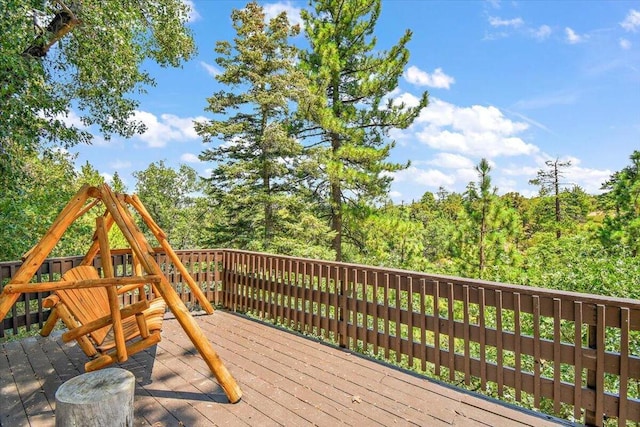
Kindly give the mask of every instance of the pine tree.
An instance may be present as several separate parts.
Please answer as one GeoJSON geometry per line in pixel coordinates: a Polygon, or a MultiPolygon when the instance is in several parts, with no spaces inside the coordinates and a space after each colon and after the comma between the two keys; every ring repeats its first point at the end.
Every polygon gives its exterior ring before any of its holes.
{"type": "MultiPolygon", "coordinates": [[[[486,279],[488,275],[487,271],[488,267],[497,267],[511,262],[516,254],[515,249],[516,238],[521,230],[520,220],[515,210],[507,206],[496,194],[496,189],[492,187],[490,174],[491,168],[487,160],[483,158],[475,168],[478,174],[478,183],[470,182],[463,198],[464,213],[459,222],[458,232],[453,246],[455,255],[460,263],[460,273],[486,279]]],[[[496,275],[492,275],[492,279],[500,279],[496,275]]]]}
{"type": "Polygon", "coordinates": [[[394,143],[387,140],[390,129],[408,127],[427,104],[428,93],[424,93],[416,106],[411,107],[393,102],[388,96],[398,85],[398,81],[409,58],[407,44],[411,38],[411,31],[406,31],[397,44],[386,51],[377,50],[373,32],[381,10],[381,1],[355,0],[348,1],[320,0],[314,3],[315,10],[301,12],[310,46],[309,51],[303,52],[301,65],[313,82],[316,94],[324,98],[323,102],[315,102],[304,114],[308,122],[299,135],[306,140],[307,153],[317,161],[316,175],[310,177],[316,194],[323,202],[330,219],[331,228],[335,234],[332,244],[337,260],[342,260],[342,245],[344,216],[359,205],[379,199],[387,194],[391,180],[391,173],[407,166],[387,161],[394,143]]]}
{"type": "Polygon", "coordinates": [[[640,252],[640,151],[635,150],[630,157],[631,164],[620,171],[614,173],[607,182],[603,184],[602,188],[609,191],[606,196],[613,201],[614,212],[607,214],[602,228],[599,232],[599,238],[606,247],[612,248],[618,245],[628,248],[634,257],[640,252]]]}
{"type": "Polygon", "coordinates": [[[529,181],[529,183],[540,187],[540,195],[545,196],[549,194],[549,192],[553,192],[555,203],[555,218],[556,238],[559,239],[562,234],[561,227],[562,217],[560,191],[561,186],[567,185],[560,180],[564,177],[564,170],[572,165],[570,161],[562,162],[557,158],[553,161],[549,160],[545,162],[545,163],[548,168],[547,170],[541,169],[537,172],[537,177],[529,181]]]}
{"type": "Polygon", "coordinates": [[[125,193],[128,191],[124,182],[117,171],[115,171],[113,177],[112,177],[110,185],[114,192],[121,193],[125,193]]]}
{"type": "Polygon", "coordinates": [[[299,34],[299,27],[290,25],[284,12],[265,24],[265,14],[262,7],[252,1],[244,9],[232,11],[233,26],[237,34],[232,43],[228,41],[217,41],[215,51],[220,55],[215,62],[223,69],[216,79],[221,83],[228,86],[228,90],[218,92],[208,99],[207,111],[219,116],[205,123],[196,123],[196,129],[206,142],[225,141],[214,148],[205,150],[200,156],[201,160],[215,163],[211,174],[209,192],[215,205],[225,207],[226,221],[219,222],[213,230],[217,244],[227,244],[244,248],[265,249],[269,247],[276,231],[278,222],[285,220],[278,212],[287,201],[287,195],[292,191],[291,180],[297,158],[301,151],[300,145],[291,134],[291,107],[305,90],[303,75],[296,68],[297,49],[288,43],[288,38],[299,34]]]}

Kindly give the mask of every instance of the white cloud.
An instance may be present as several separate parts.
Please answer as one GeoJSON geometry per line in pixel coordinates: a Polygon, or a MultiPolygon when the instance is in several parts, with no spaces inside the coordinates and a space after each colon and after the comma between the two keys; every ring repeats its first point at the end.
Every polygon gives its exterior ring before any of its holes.
{"type": "Polygon", "coordinates": [[[512,165],[508,167],[501,168],[501,172],[505,175],[510,176],[529,176],[532,178],[534,178],[540,168],[538,167],[527,166],[517,165],[512,165]]]}
{"type": "Polygon", "coordinates": [[[183,118],[170,114],[161,114],[159,118],[155,115],[151,113],[143,111],[135,111],[134,115],[134,119],[143,123],[147,128],[145,132],[136,137],[144,142],[150,147],[154,148],[166,146],[168,142],[183,141],[198,139],[199,137],[194,128],[193,121],[196,120],[206,119],[203,117],[198,117],[194,118],[190,117],[183,118]]]}
{"type": "Polygon", "coordinates": [[[565,176],[567,182],[571,184],[576,184],[583,188],[587,193],[594,194],[603,193],[600,188],[602,184],[609,179],[612,174],[611,170],[601,170],[589,168],[584,168],[572,163],[572,167],[567,168],[565,176]]]}
{"type": "Polygon", "coordinates": [[[112,175],[108,173],[103,173],[105,172],[99,174],[101,175],[99,176],[103,177],[104,181],[108,183],[112,184],[113,180],[113,175],[112,175]]]}
{"type": "Polygon", "coordinates": [[[577,44],[582,42],[586,40],[587,36],[585,35],[581,35],[577,34],[574,30],[569,27],[565,28],[566,39],[569,44],[577,44]]]}
{"type": "Polygon", "coordinates": [[[131,167],[132,165],[133,164],[129,161],[121,160],[117,160],[112,162],[111,163],[110,161],[109,166],[114,169],[126,169],[131,167]]]}
{"type": "Polygon", "coordinates": [[[390,191],[389,194],[390,197],[395,200],[401,200],[403,195],[402,194],[401,192],[397,191],[390,191]]]}
{"type": "Polygon", "coordinates": [[[420,104],[420,99],[417,97],[407,92],[405,92],[401,94],[400,95],[393,98],[393,104],[395,105],[399,105],[403,103],[408,107],[416,107],[420,104]]]}
{"type": "Polygon", "coordinates": [[[536,39],[541,41],[546,39],[552,34],[552,30],[550,26],[546,25],[542,25],[536,29],[531,29],[530,31],[532,36],[536,39]]]}
{"type": "Polygon", "coordinates": [[[410,83],[420,86],[424,86],[449,89],[451,84],[455,83],[455,79],[452,77],[445,74],[442,70],[442,68],[436,68],[432,74],[421,70],[418,67],[412,66],[406,70],[404,77],[410,83]]]}
{"type": "MultiPolygon", "coordinates": [[[[54,117],[54,119],[58,120],[64,123],[65,125],[70,127],[73,126],[79,129],[87,129],[87,128],[82,121],[80,116],[72,109],[70,109],[64,114],[59,114],[54,117]]],[[[44,114],[39,114],[40,117],[44,117],[44,114]]]]}
{"type": "Polygon", "coordinates": [[[467,157],[461,155],[449,153],[437,153],[435,158],[426,162],[428,164],[444,168],[453,169],[473,169],[475,165],[472,160],[467,157]]]}
{"type": "Polygon", "coordinates": [[[196,155],[192,153],[185,153],[180,156],[180,160],[187,163],[201,163],[201,162],[197,155],[196,155]]]}
{"type": "Polygon", "coordinates": [[[478,182],[478,174],[475,169],[475,164],[473,168],[468,168],[460,169],[456,171],[456,181],[465,185],[470,182],[478,182]]]}
{"type": "Polygon", "coordinates": [[[188,21],[186,22],[194,22],[200,19],[201,19],[201,15],[199,13],[196,9],[194,4],[192,0],[182,0],[182,1],[189,9],[188,17],[188,21]]]}
{"type": "Polygon", "coordinates": [[[640,11],[635,10],[631,9],[625,18],[620,24],[626,31],[635,32],[640,28],[640,11]]]}
{"type": "Polygon", "coordinates": [[[428,187],[439,188],[440,186],[449,187],[455,183],[455,178],[449,174],[447,174],[435,169],[427,169],[429,170],[420,169],[414,166],[410,166],[409,168],[393,173],[394,178],[394,182],[398,183],[401,182],[405,182],[422,185],[428,187]]]}
{"type": "Polygon", "coordinates": [[[630,49],[632,45],[630,41],[629,40],[624,38],[620,38],[619,43],[620,47],[625,50],[626,50],[630,49]]]}
{"type": "Polygon", "coordinates": [[[292,5],[290,1],[282,2],[267,4],[263,5],[266,20],[270,20],[274,18],[282,12],[286,12],[290,24],[303,26],[303,22],[300,15],[301,9],[292,5]]]}
{"type": "Polygon", "coordinates": [[[508,20],[506,20],[496,17],[490,16],[489,21],[490,25],[494,27],[510,27],[517,28],[523,25],[524,21],[520,17],[508,20]]]}
{"type": "Polygon", "coordinates": [[[221,70],[217,67],[203,61],[200,61],[200,64],[206,71],[210,76],[214,77],[220,74],[221,74],[221,70]]]}
{"type": "MultiPolygon", "coordinates": [[[[413,138],[436,150],[490,158],[502,156],[530,155],[539,151],[537,146],[525,142],[517,135],[530,127],[527,123],[513,121],[504,116],[497,107],[476,105],[469,107],[459,107],[436,98],[432,98],[430,106],[423,110],[408,132],[413,132],[413,138]]],[[[406,140],[411,138],[402,137],[406,140]]]]}

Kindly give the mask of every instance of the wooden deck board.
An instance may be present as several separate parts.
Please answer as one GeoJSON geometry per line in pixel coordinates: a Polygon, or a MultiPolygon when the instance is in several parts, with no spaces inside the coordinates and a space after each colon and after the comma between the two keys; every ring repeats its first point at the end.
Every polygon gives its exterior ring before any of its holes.
{"type": "MultiPolygon", "coordinates": [[[[211,316],[195,316],[196,320],[242,388],[244,398],[235,405],[226,403],[225,395],[213,378],[208,368],[176,321],[169,314],[163,325],[163,339],[159,344],[135,355],[119,366],[133,372],[136,377],[135,426],[201,426],[224,425],[232,426],[381,425],[541,426],[559,425],[557,421],[455,389],[321,343],[223,311],[218,311],[211,316]]],[[[63,344],[59,332],[47,338],[36,337],[0,345],[0,426],[54,426],[55,391],[63,382],[83,372],[83,366],[87,359],[76,344],[63,344]]]]}

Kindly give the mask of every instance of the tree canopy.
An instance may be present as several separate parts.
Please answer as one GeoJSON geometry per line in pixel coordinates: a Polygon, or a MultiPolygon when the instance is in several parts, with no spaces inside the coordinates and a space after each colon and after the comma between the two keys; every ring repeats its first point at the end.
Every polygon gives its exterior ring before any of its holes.
{"type": "Polygon", "coordinates": [[[302,148],[291,132],[292,113],[290,108],[300,101],[305,88],[304,77],[295,65],[297,50],[289,42],[288,38],[299,34],[299,27],[290,25],[284,12],[265,23],[265,14],[261,6],[252,1],[243,9],[233,10],[232,19],[237,35],[233,41],[220,41],[216,43],[217,63],[223,71],[215,78],[229,89],[212,94],[208,101],[207,110],[215,115],[215,119],[195,124],[197,132],[208,142],[224,142],[216,147],[203,151],[200,160],[214,162],[208,190],[216,204],[225,206],[229,226],[216,229],[216,240],[221,245],[236,244],[246,248],[250,242],[261,241],[255,249],[268,249],[284,227],[287,217],[282,210],[287,204],[287,196],[293,195],[294,168],[302,148]]]}
{"type": "Polygon", "coordinates": [[[154,79],[143,67],[144,61],[151,60],[163,66],[177,66],[194,55],[195,47],[190,31],[186,26],[189,9],[181,0],[142,0],[138,1],[102,0],[7,0],[0,3],[3,24],[0,33],[0,103],[0,179],[5,188],[13,184],[15,175],[23,171],[23,159],[55,144],[65,146],[90,142],[93,136],[92,125],[107,139],[114,134],[130,136],[144,129],[142,124],[130,120],[138,103],[136,96],[144,91],[146,86],[154,84],[154,79]],[[75,25],[70,25],[70,11],[75,25]],[[51,43],[47,52],[42,49],[51,43]]]}
{"type": "Polygon", "coordinates": [[[381,11],[380,0],[355,0],[347,2],[320,0],[315,2],[313,10],[301,12],[310,48],[301,55],[301,66],[313,84],[313,92],[322,96],[323,101],[312,104],[311,110],[305,113],[307,124],[298,135],[307,140],[308,153],[317,161],[316,174],[310,177],[329,215],[334,236],[332,246],[338,260],[342,260],[342,240],[345,213],[357,211],[360,204],[379,200],[387,194],[391,180],[391,173],[407,166],[387,160],[395,143],[388,138],[390,129],[408,127],[427,104],[428,93],[424,92],[417,106],[412,106],[396,103],[388,96],[398,85],[398,81],[409,59],[407,44],[411,38],[411,31],[407,30],[396,45],[385,51],[376,49],[375,26],[381,11]]]}

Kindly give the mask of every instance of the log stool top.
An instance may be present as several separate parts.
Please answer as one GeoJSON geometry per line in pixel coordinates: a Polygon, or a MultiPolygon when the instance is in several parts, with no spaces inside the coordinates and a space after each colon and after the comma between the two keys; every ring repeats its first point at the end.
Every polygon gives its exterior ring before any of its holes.
{"type": "Polygon", "coordinates": [[[133,401],[135,389],[135,376],[129,371],[119,368],[109,368],[82,374],[69,380],[60,386],[55,394],[56,404],[56,426],[126,426],[133,425],[133,401]]]}

